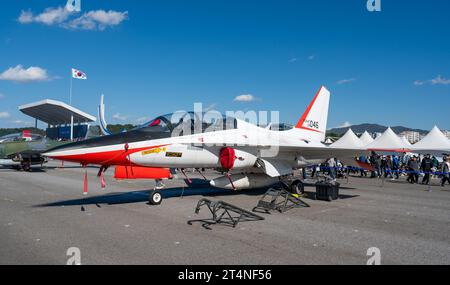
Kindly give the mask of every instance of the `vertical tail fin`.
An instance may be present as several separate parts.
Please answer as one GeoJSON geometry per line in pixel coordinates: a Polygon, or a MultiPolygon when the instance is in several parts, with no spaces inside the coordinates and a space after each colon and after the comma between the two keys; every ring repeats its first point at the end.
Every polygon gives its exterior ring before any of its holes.
{"type": "Polygon", "coordinates": [[[330,93],[323,85],[319,90],[301,118],[297,124],[294,130],[304,132],[305,136],[311,137],[316,140],[324,141],[326,133],[329,107],[330,93]]]}
{"type": "Polygon", "coordinates": [[[104,113],[105,113],[104,108],[105,110],[104,100],[104,96],[102,93],[101,97],[100,106],[99,104],[98,113],[99,117],[100,127],[102,134],[106,136],[111,134],[107,129],[107,122],[106,124],[104,113]]]}
{"type": "Polygon", "coordinates": [[[24,130],[22,133],[22,138],[26,141],[31,141],[32,139],[31,135],[31,131],[29,130],[24,130]]]}

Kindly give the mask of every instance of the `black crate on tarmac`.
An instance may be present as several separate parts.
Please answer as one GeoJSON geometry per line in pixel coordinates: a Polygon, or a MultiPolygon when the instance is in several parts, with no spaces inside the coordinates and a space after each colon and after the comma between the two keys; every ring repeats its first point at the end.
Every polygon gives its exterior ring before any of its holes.
{"type": "Polygon", "coordinates": [[[327,201],[331,202],[331,201],[339,199],[339,192],[340,184],[336,182],[327,182],[321,181],[316,183],[316,199],[319,200],[327,201]]]}

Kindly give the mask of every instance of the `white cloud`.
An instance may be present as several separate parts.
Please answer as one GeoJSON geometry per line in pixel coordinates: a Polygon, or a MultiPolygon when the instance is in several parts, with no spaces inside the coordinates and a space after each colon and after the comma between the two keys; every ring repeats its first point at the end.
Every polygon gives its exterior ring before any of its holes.
{"type": "Polygon", "coordinates": [[[315,55],[310,55],[308,58],[308,60],[314,60],[315,59],[315,55]]]}
{"type": "Polygon", "coordinates": [[[11,117],[9,116],[11,115],[7,112],[0,112],[0,119],[3,119],[11,117]]]}
{"type": "Polygon", "coordinates": [[[34,21],[34,17],[32,12],[30,11],[23,11],[22,9],[20,16],[19,15],[18,21],[23,24],[33,23],[32,22],[34,21]]]}
{"type": "Polygon", "coordinates": [[[30,10],[26,11],[22,11],[18,19],[19,22],[23,24],[38,23],[49,25],[57,25],[64,28],[75,30],[79,29],[86,30],[98,30],[102,31],[109,27],[116,26],[120,24],[128,18],[128,11],[123,12],[119,12],[111,10],[108,11],[102,10],[89,11],[78,17],[74,18],[78,13],[67,10],[65,7],[58,7],[56,8],[47,8],[41,13],[35,16],[30,10]]]}
{"type": "Polygon", "coordinates": [[[356,79],[354,78],[349,78],[351,79],[346,79],[340,80],[336,83],[339,85],[341,85],[349,83],[356,81],[356,79]]]}
{"type": "Polygon", "coordinates": [[[290,63],[294,63],[298,61],[298,59],[296,58],[291,58],[291,60],[290,58],[288,62],[290,63]]]}
{"type": "Polygon", "coordinates": [[[121,121],[123,121],[127,120],[128,117],[123,115],[119,113],[117,113],[113,115],[113,119],[121,121]]]}
{"type": "Polygon", "coordinates": [[[439,74],[436,78],[429,80],[423,81],[417,80],[412,83],[416,86],[421,86],[426,84],[435,85],[450,85],[450,79],[447,79],[443,77],[440,75],[439,74]]]}
{"type": "Polygon", "coordinates": [[[430,81],[432,85],[449,85],[450,83],[450,79],[443,78],[441,75],[438,75],[438,76],[430,81]]]}
{"type": "Polygon", "coordinates": [[[4,99],[6,96],[2,93],[0,93],[0,99],[4,99]]]}
{"type": "Polygon", "coordinates": [[[19,15],[18,21],[23,24],[27,24],[35,22],[40,23],[47,25],[60,24],[67,20],[72,13],[66,9],[62,7],[55,8],[47,8],[41,13],[35,16],[33,14],[31,11],[22,11],[20,17],[19,15]]]}
{"type": "Polygon", "coordinates": [[[21,65],[17,65],[16,67],[11,67],[2,73],[0,75],[0,80],[23,82],[42,81],[49,80],[49,78],[46,70],[39,67],[30,67],[26,69],[21,65]]]}
{"type": "Polygon", "coordinates": [[[77,18],[67,23],[65,27],[72,29],[97,30],[104,31],[107,27],[116,26],[120,24],[128,18],[128,11],[123,12],[111,11],[97,10],[88,12],[77,18]]]}
{"type": "Polygon", "coordinates": [[[346,128],[351,126],[353,125],[349,122],[347,121],[345,122],[336,128],[346,128]]]}
{"type": "Polygon", "coordinates": [[[234,101],[239,102],[248,102],[255,101],[256,99],[253,95],[249,94],[242,94],[244,95],[240,95],[235,98],[234,101]]]}

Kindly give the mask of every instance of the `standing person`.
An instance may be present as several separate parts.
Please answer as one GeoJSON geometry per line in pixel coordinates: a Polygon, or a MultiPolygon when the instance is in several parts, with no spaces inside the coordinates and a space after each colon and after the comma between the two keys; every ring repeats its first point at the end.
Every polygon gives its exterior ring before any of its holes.
{"type": "Polygon", "coordinates": [[[376,155],[375,162],[375,166],[378,178],[380,178],[382,174],[381,169],[381,157],[380,155],[376,155]]]}
{"type": "MultiPolygon", "coordinates": [[[[367,156],[362,155],[359,157],[359,161],[362,163],[367,164],[368,162],[368,161],[366,157],[367,156]]],[[[367,177],[367,173],[364,168],[361,167],[360,169],[360,173],[361,177],[367,177]]]]}
{"type": "Polygon", "coordinates": [[[433,164],[433,162],[430,156],[430,154],[427,154],[422,160],[421,165],[421,169],[424,173],[424,176],[422,180],[422,184],[426,184],[428,185],[430,181],[430,175],[432,170],[433,164]]]}
{"type": "Polygon", "coordinates": [[[409,182],[412,184],[417,183],[419,178],[418,171],[419,173],[419,166],[417,162],[417,160],[415,156],[412,156],[407,165],[409,173],[407,180],[409,182]]]}
{"type": "Polygon", "coordinates": [[[382,156],[381,159],[381,161],[380,166],[382,175],[386,176],[385,177],[387,176],[386,167],[386,156],[382,156]]]}
{"type": "Polygon", "coordinates": [[[311,178],[315,178],[314,177],[316,173],[318,167],[319,169],[319,166],[314,166],[313,165],[312,170],[311,178]]]}
{"type": "Polygon", "coordinates": [[[386,179],[389,175],[390,178],[393,178],[392,174],[392,170],[393,166],[392,163],[392,159],[390,155],[389,154],[386,158],[385,163],[385,177],[386,179]]]}
{"type": "Polygon", "coordinates": [[[371,178],[375,178],[376,176],[376,153],[374,152],[372,152],[369,158],[370,164],[374,167],[375,171],[371,171],[371,178]]]}
{"type": "Polygon", "coordinates": [[[432,156],[431,160],[432,158],[433,168],[434,168],[438,169],[439,165],[439,163],[438,159],[434,156],[432,156]]]}
{"type": "Polygon", "coordinates": [[[399,173],[400,163],[399,158],[395,155],[393,155],[392,162],[392,168],[394,172],[395,178],[395,179],[399,179],[399,173]]]}
{"type": "Polygon", "coordinates": [[[328,172],[330,177],[334,180],[336,180],[336,162],[334,158],[332,156],[327,162],[327,167],[328,165],[329,172],[328,172]]]}
{"type": "Polygon", "coordinates": [[[445,157],[443,162],[442,165],[441,169],[442,175],[441,186],[444,187],[445,183],[445,182],[449,182],[450,185],[450,174],[449,172],[450,168],[450,164],[447,157],[445,157]]]}

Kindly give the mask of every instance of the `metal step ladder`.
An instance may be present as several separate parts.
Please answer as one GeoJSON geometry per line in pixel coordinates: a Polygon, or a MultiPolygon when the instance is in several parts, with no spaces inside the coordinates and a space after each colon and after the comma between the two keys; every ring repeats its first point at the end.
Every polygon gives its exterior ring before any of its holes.
{"type": "Polygon", "coordinates": [[[264,218],[246,210],[225,202],[223,201],[216,201],[216,202],[206,199],[201,199],[198,203],[194,213],[199,214],[200,210],[205,207],[209,210],[212,215],[213,216],[209,219],[188,220],[187,224],[192,225],[196,222],[202,223],[203,227],[211,231],[211,225],[220,224],[233,227],[234,229],[240,222],[257,221],[264,220],[264,218]]]}
{"type": "Polygon", "coordinates": [[[269,214],[273,211],[277,211],[283,213],[291,209],[296,208],[305,207],[310,207],[309,205],[298,197],[295,196],[286,190],[280,189],[270,188],[263,196],[258,203],[256,207],[252,210],[253,212],[269,214]]]}

